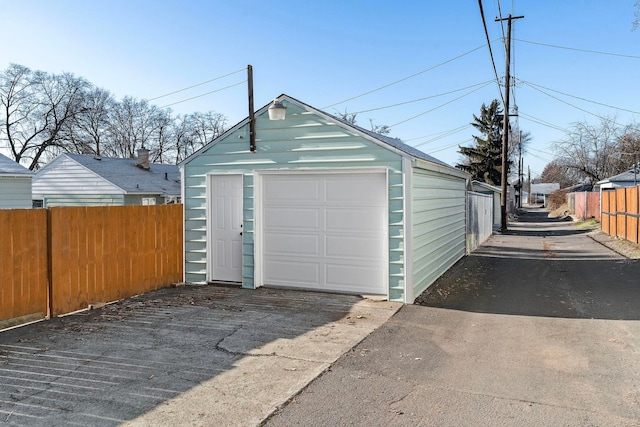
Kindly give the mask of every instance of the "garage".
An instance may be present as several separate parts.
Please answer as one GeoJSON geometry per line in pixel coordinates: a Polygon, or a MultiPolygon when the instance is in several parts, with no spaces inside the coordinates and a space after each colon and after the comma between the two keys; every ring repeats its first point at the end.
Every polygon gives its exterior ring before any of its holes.
{"type": "Polygon", "coordinates": [[[314,173],[260,173],[261,217],[256,230],[261,239],[262,283],[266,286],[274,286],[368,294],[387,294],[387,279],[387,179],[385,171],[369,171],[349,172],[328,170],[314,173]]]}
{"type": "Polygon", "coordinates": [[[269,287],[383,296],[389,301],[411,302],[466,253],[466,194],[468,175],[390,136],[374,133],[283,94],[273,104],[265,106],[231,128],[181,163],[184,207],[184,281],[190,283],[236,285],[248,289],[269,287]],[[270,112],[275,106],[283,115],[272,117],[270,112]]]}

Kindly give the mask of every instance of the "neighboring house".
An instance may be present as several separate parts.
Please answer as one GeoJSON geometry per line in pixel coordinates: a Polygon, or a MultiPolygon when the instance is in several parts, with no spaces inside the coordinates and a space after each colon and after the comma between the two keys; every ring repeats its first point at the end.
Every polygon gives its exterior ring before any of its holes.
{"type": "Polygon", "coordinates": [[[149,151],[141,148],[136,159],[125,159],[66,153],[60,155],[36,173],[33,182],[33,191],[34,205],[39,204],[44,207],[65,206],[147,205],[179,202],[181,189],[179,169],[177,165],[157,164],[149,164],[149,151]]]}
{"type": "Polygon", "coordinates": [[[32,208],[32,184],[33,172],[0,153],[0,209],[32,208]]]}
{"type": "Polygon", "coordinates": [[[633,170],[633,169],[617,175],[607,178],[596,183],[595,187],[595,191],[599,191],[603,189],[608,189],[626,187],[632,187],[640,184],[640,170],[637,169],[633,170]]]}
{"type": "Polygon", "coordinates": [[[267,105],[257,111],[255,117],[257,151],[250,152],[250,118],[244,120],[181,163],[185,212],[185,281],[198,283],[213,282],[233,282],[250,289],[265,286],[382,295],[390,300],[411,302],[465,254],[465,209],[467,174],[404,144],[400,140],[380,135],[350,124],[286,95],[278,98],[287,109],[284,120],[269,120],[267,105]]]}
{"type": "Polygon", "coordinates": [[[548,196],[552,193],[560,189],[560,183],[538,183],[536,184],[530,184],[529,204],[536,204],[542,202],[544,207],[548,205],[548,196]]]}
{"type": "Polygon", "coordinates": [[[501,226],[501,195],[502,193],[501,188],[482,182],[475,180],[472,183],[472,191],[480,193],[492,195],[493,199],[493,224],[494,228],[501,226]]]}

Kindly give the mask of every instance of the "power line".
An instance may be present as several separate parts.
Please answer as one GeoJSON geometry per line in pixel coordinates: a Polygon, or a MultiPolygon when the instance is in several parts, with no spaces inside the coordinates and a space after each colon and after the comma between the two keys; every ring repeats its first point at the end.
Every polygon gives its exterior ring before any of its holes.
{"type": "Polygon", "coordinates": [[[446,64],[452,62],[476,51],[482,48],[485,45],[481,45],[469,51],[450,59],[426,69],[411,75],[377,88],[356,96],[340,101],[322,108],[324,110],[353,100],[370,94],[375,92],[389,87],[412,78],[430,71],[446,64]]]}
{"type": "Polygon", "coordinates": [[[521,42],[526,43],[548,47],[576,51],[604,55],[623,57],[636,59],[640,59],[640,56],[623,54],[591,50],[560,46],[556,45],[530,41],[518,39],[513,39],[521,42]]]}
{"type": "Polygon", "coordinates": [[[239,82],[222,88],[205,93],[179,101],[174,102],[163,106],[159,108],[164,108],[181,103],[185,102],[205,96],[214,93],[240,85],[246,83],[246,80],[239,82]]]}
{"type": "Polygon", "coordinates": [[[482,89],[493,82],[489,82],[475,89],[452,100],[431,109],[411,117],[391,125],[388,127],[393,127],[424,115],[454,102],[482,89]]]}
{"type": "Polygon", "coordinates": [[[501,4],[500,0],[497,0],[498,13],[499,19],[500,17],[500,22],[502,34],[502,38],[505,39],[506,39],[506,37],[504,29],[503,17],[501,9],[501,4]]]}
{"type": "Polygon", "coordinates": [[[538,155],[531,153],[533,152],[528,152],[527,154],[540,160],[550,163],[552,160],[547,159],[538,155]]]}
{"type": "Polygon", "coordinates": [[[469,127],[471,127],[471,123],[466,125],[452,130],[447,132],[444,132],[443,134],[429,140],[424,141],[420,143],[414,145],[414,147],[418,147],[424,145],[429,144],[462,131],[469,127]]]}
{"type": "Polygon", "coordinates": [[[549,94],[540,89],[533,86],[528,86],[533,89],[538,91],[549,97],[574,108],[581,111],[598,118],[604,121],[614,124],[618,126],[624,126],[618,123],[614,120],[609,119],[601,116],[579,107],[572,104],[559,98],[549,94]]]}
{"type": "Polygon", "coordinates": [[[389,105],[355,112],[349,114],[358,114],[386,109],[404,105],[421,101],[427,100],[465,90],[475,87],[488,84],[493,82],[493,80],[490,80],[483,82],[472,85],[462,88],[443,93],[421,98],[389,105]]]}
{"type": "Polygon", "coordinates": [[[436,149],[437,150],[431,150],[426,154],[431,154],[450,149],[456,146],[467,143],[468,142],[473,142],[473,139],[465,139],[467,140],[460,141],[450,145],[436,149]]]}
{"type": "Polygon", "coordinates": [[[496,82],[500,96],[504,105],[504,99],[502,93],[500,89],[499,77],[497,71],[493,54],[487,26],[483,8],[482,0],[478,0],[479,7],[485,35],[490,56],[494,74],[496,78],[496,82]]]}
{"type": "Polygon", "coordinates": [[[433,134],[425,135],[408,139],[403,139],[404,142],[412,141],[425,138],[432,137],[438,137],[442,135],[446,135],[451,133],[453,132],[454,133],[458,131],[468,127],[472,125],[466,124],[459,127],[450,130],[439,132],[433,134]]]}
{"type": "Polygon", "coordinates": [[[539,85],[529,82],[523,81],[523,84],[527,85],[534,88],[541,88],[547,90],[566,96],[581,100],[587,102],[603,106],[614,109],[631,113],[636,114],[640,114],[640,112],[619,107],[614,106],[599,102],[591,100],[581,97],[573,95],[563,92],[539,85]]]}
{"type": "Polygon", "coordinates": [[[535,117],[522,112],[519,112],[519,116],[531,121],[553,129],[565,132],[567,129],[559,126],[535,117]]]}
{"type": "Polygon", "coordinates": [[[217,80],[236,74],[242,72],[246,70],[245,68],[239,70],[208,80],[188,87],[171,92],[163,95],[148,99],[148,101],[151,101],[166,97],[171,95],[185,91],[217,80]]]}

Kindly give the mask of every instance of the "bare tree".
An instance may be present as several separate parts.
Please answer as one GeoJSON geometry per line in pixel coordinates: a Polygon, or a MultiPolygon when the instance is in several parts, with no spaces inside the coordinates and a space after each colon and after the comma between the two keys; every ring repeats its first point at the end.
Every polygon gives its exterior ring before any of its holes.
{"type": "Polygon", "coordinates": [[[546,165],[541,174],[534,182],[545,183],[559,183],[561,188],[566,188],[574,185],[580,183],[581,179],[580,174],[574,169],[569,168],[560,161],[556,159],[546,165]]]}
{"type": "Polygon", "coordinates": [[[94,86],[85,80],[68,73],[56,75],[30,69],[13,63],[6,70],[0,71],[0,144],[8,149],[15,161],[24,164],[33,170],[62,152],[70,152],[129,158],[136,157],[138,149],[143,147],[150,150],[150,160],[154,162],[170,163],[179,162],[223,133],[225,129],[226,117],[216,112],[194,113],[174,118],[169,110],[160,108],[145,101],[128,96],[117,102],[109,91],[94,86]]]}
{"type": "Polygon", "coordinates": [[[574,173],[582,182],[587,181],[593,183],[622,172],[631,166],[639,144],[638,139],[638,134],[633,125],[623,126],[618,125],[613,118],[601,118],[599,125],[593,125],[586,122],[578,122],[568,131],[565,139],[556,143],[555,148],[560,164],[574,173]]]}
{"type": "Polygon", "coordinates": [[[352,125],[356,125],[357,123],[357,113],[349,113],[345,107],[344,113],[335,109],[335,116],[347,123],[352,125]]]}
{"type": "Polygon", "coordinates": [[[93,87],[84,94],[84,107],[81,112],[77,115],[75,120],[69,123],[66,130],[71,144],[69,151],[80,153],[101,155],[102,145],[108,145],[109,137],[109,118],[115,104],[115,100],[109,91],[99,88],[93,87]]]}
{"type": "Polygon", "coordinates": [[[74,120],[83,107],[83,93],[89,86],[88,82],[69,73],[53,75],[38,71],[34,72],[23,66],[13,64],[0,75],[0,103],[2,107],[2,138],[7,145],[14,160],[26,164],[30,170],[36,169],[60,149],[64,149],[68,141],[65,137],[65,128],[70,121],[74,120]]]}
{"type": "Polygon", "coordinates": [[[172,139],[174,143],[173,150],[175,157],[177,163],[185,159],[196,151],[210,143],[225,132],[226,118],[221,114],[210,111],[206,113],[198,112],[177,117],[173,123],[173,132],[172,139]]]}
{"type": "Polygon", "coordinates": [[[372,119],[370,119],[370,128],[372,132],[382,135],[389,135],[391,131],[390,127],[386,125],[376,125],[372,119]]]}
{"type": "Polygon", "coordinates": [[[115,103],[109,118],[109,144],[103,147],[104,154],[111,157],[135,158],[138,148],[149,148],[152,161],[157,161],[163,158],[165,144],[164,137],[164,131],[170,121],[170,113],[150,104],[145,100],[139,100],[132,97],[125,97],[121,102],[115,103]]]}
{"type": "MultiPolygon", "coordinates": [[[[347,123],[355,126],[359,126],[357,122],[357,113],[349,113],[345,108],[344,112],[336,111],[335,116],[347,123]]],[[[380,135],[389,135],[391,132],[391,128],[387,125],[379,125],[375,124],[373,120],[369,118],[370,126],[370,131],[380,135]]]]}

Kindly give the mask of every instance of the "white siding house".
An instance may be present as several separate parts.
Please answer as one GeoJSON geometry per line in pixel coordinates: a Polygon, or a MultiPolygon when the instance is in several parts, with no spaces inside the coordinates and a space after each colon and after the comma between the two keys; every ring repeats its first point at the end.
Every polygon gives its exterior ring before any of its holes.
{"type": "Polygon", "coordinates": [[[109,158],[90,155],[72,154],[66,153],[59,156],[37,172],[33,182],[33,201],[41,201],[43,207],[66,206],[98,206],[121,205],[159,204],[180,200],[179,168],[175,165],[157,164],[149,164],[147,158],[132,159],[109,158]]]}
{"type": "Polygon", "coordinates": [[[632,187],[637,186],[640,182],[640,170],[637,168],[635,168],[630,170],[611,177],[607,178],[596,183],[596,188],[600,190],[607,189],[627,187],[632,187]]]}
{"type": "Polygon", "coordinates": [[[181,164],[185,213],[185,281],[198,283],[215,282],[239,283],[246,288],[269,286],[381,295],[391,300],[411,302],[444,272],[465,254],[465,204],[468,175],[395,139],[373,133],[345,122],[286,95],[280,98],[286,109],[286,119],[269,121],[267,105],[256,112],[256,152],[250,151],[249,118],[245,119],[181,164]]]}
{"type": "Polygon", "coordinates": [[[4,155],[0,154],[0,209],[32,208],[32,184],[33,172],[17,163],[4,155]]]}

